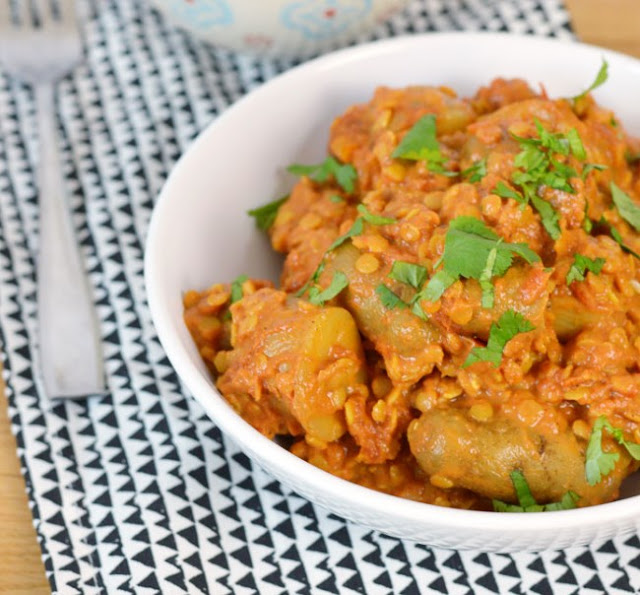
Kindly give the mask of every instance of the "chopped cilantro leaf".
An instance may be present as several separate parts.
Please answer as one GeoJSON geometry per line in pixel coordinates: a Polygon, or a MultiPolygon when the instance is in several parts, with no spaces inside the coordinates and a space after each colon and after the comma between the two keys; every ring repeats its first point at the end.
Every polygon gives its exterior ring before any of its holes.
{"type": "Polygon", "coordinates": [[[481,303],[484,308],[492,308],[494,304],[494,288],[491,280],[494,275],[494,268],[497,256],[498,247],[502,241],[500,239],[497,244],[491,250],[487,258],[486,264],[479,278],[479,282],[482,290],[482,298],[481,303]]]}
{"type": "Polygon", "coordinates": [[[334,240],[325,253],[320,263],[307,283],[296,293],[296,297],[301,297],[313,285],[317,282],[325,267],[325,260],[327,253],[335,249],[343,244],[352,237],[362,234],[364,228],[363,219],[358,217],[347,232],[334,240]]]}
{"type": "Polygon", "coordinates": [[[314,165],[308,165],[294,164],[288,167],[286,170],[295,175],[302,176],[306,176],[317,182],[325,182],[332,176],[338,185],[346,192],[350,194],[354,192],[355,184],[357,177],[357,172],[351,164],[341,164],[333,157],[329,155],[322,163],[314,165]]]}
{"type": "Polygon", "coordinates": [[[324,259],[323,259],[318,266],[314,272],[310,280],[312,284],[313,283],[317,283],[321,275],[324,271],[326,264],[324,259]]]}
{"type": "Polygon", "coordinates": [[[589,217],[585,215],[584,221],[583,219],[582,227],[587,234],[590,234],[593,228],[593,223],[589,217]]]}
{"type": "Polygon", "coordinates": [[[640,161],[640,152],[632,153],[628,150],[625,155],[625,158],[628,164],[633,164],[637,162],[640,161]]]}
{"type": "Polygon", "coordinates": [[[588,213],[589,209],[589,203],[585,198],[584,216],[583,220],[582,225],[583,230],[589,235],[593,229],[593,222],[590,218],[588,213]]]}
{"type": "Polygon", "coordinates": [[[565,493],[560,502],[549,503],[545,505],[545,511],[554,511],[567,510],[576,508],[577,504],[581,497],[576,493],[570,490],[565,493]]]}
{"type": "Polygon", "coordinates": [[[412,305],[411,310],[413,314],[417,316],[423,320],[427,320],[428,318],[421,306],[419,302],[416,298],[420,296],[417,294],[412,301],[412,305]]]}
{"type": "Polygon", "coordinates": [[[587,157],[585,149],[580,137],[576,129],[572,128],[567,132],[566,137],[569,143],[571,151],[575,157],[581,161],[585,161],[587,157]]]}
{"type": "Polygon", "coordinates": [[[622,429],[613,426],[607,421],[605,428],[610,432],[613,437],[619,444],[625,448],[632,458],[636,460],[640,460],[640,444],[627,441],[624,437],[624,434],[622,429]]]}
{"type": "Polygon", "coordinates": [[[570,142],[568,138],[560,133],[552,133],[546,130],[538,119],[536,117],[534,121],[539,137],[541,146],[547,148],[551,152],[567,156],[570,151],[570,142]]]}
{"type": "Polygon", "coordinates": [[[517,499],[522,507],[525,508],[537,505],[537,503],[531,492],[529,485],[522,472],[518,470],[511,471],[510,477],[513,484],[517,499]]]}
{"type": "Polygon", "coordinates": [[[500,365],[502,358],[504,348],[509,341],[518,334],[529,332],[535,329],[533,325],[519,313],[512,310],[508,310],[502,314],[499,320],[491,325],[488,342],[486,347],[474,347],[469,354],[462,367],[467,367],[477,362],[486,361],[491,362],[496,367],[500,365]]]}
{"type": "Polygon", "coordinates": [[[442,162],[443,158],[440,152],[440,147],[437,140],[435,116],[432,114],[421,117],[405,135],[402,140],[392,153],[392,158],[399,158],[416,161],[425,160],[425,161],[436,160],[442,162]]]}
{"type": "Polygon", "coordinates": [[[335,203],[341,203],[345,202],[343,198],[340,196],[336,194],[334,194],[329,197],[330,202],[335,203]]]}
{"type": "Polygon", "coordinates": [[[395,261],[388,276],[392,279],[409,285],[415,289],[419,290],[424,283],[427,277],[427,269],[420,265],[402,261],[395,261]]]}
{"type": "MultiPolygon", "coordinates": [[[[380,291],[380,298],[390,303],[396,299],[400,301],[402,305],[396,303],[394,307],[400,307],[411,306],[411,312],[423,320],[427,320],[427,316],[418,302],[425,298],[426,289],[424,285],[427,278],[427,269],[420,265],[415,264],[402,261],[395,261],[389,274],[388,277],[395,280],[406,284],[417,290],[409,304],[402,300],[385,286],[381,284],[376,291],[380,291]]],[[[447,274],[444,270],[434,275],[437,284],[437,278],[447,274]]],[[[452,278],[451,283],[456,280],[452,278]]]]}
{"type": "Polygon", "coordinates": [[[408,307],[407,303],[402,300],[399,296],[383,283],[380,283],[375,290],[385,308],[390,309],[400,308],[402,309],[408,307]]]}
{"type": "Polygon", "coordinates": [[[605,416],[601,416],[596,421],[593,427],[589,440],[586,453],[586,461],[585,472],[588,483],[593,486],[600,482],[603,476],[608,475],[615,467],[616,462],[619,460],[619,453],[610,453],[602,451],[602,435],[605,424],[609,423],[605,416]]]}
{"type": "Polygon", "coordinates": [[[363,219],[367,222],[373,225],[389,225],[397,222],[395,219],[374,214],[369,211],[365,204],[359,204],[357,209],[363,219]]]}
{"type": "Polygon", "coordinates": [[[568,285],[575,281],[584,281],[587,270],[597,275],[601,272],[602,268],[605,263],[605,259],[599,257],[594,259],[578,254],[574,254],[574,260],[566,276],[566,281],[568,285]]]}
{"type": "Polygon", "coordinates": [[[541,143],[536,144],[532,144],[532,141],[536,141],[538,139],[527,139],[516,137],[521,146],[521,150],[514,159],[514,166],[521,168],[526,172],[533,171],[545,166],[546,158],[546,154],[541,148],[541,143]]]}
{"type": "Polygon", "coordinates": [[[333,250],[341,245],[351,238],[362,234],[364,227],[362,218],[358,217],[354,222],[349,230],[344,234],[336,239],[329,247],[327,251],[328,252],[333,250]]]}
{"type": "Polygon", "coordinates": [[[635,257],[635,258],[640,260],[640,254],[637,253],[624,243],[621,233],[603,217],[599,220],[599,224],[605,225],[607,227],[612,238],[620,245],[621,249],[635,257]]]}
{"type": "Polygon", "coordinates": [[[607,61],[603,59],[601,66],[594,80],[591,84],[586,90],[579,94],[573,97],[574,102],[579,100],[586,96],[586,95],[600,86],[605,83],[608,77],[608,65],[607,61]]]}
{"type": "Polygon", "coordinates": [[[309,291],[309,302],[312,304],[321,306],[335,297],[348,286],[349,282],[347,276],[341,271],[336,271],[334,274],[330,284],[327,288],[321,291],[316,287],[312,287],[309,291]]]}
{"type": "Polygon", "coordinates": [[[503,198],[511,198],[515,200],[520,203],[525,203],[526,201],[522,194],[521,194],[509,187],[501,180],[493,190],[493,193],[503,198]]]}
{"type": "Polygon", "coordinates": [[[487,161],[485,157],[473,163],[470,167],[469,167],[461,172],[462,176],[468,177],[469,182],[474,183],[481,181],[487,174],[487,161]]]}
{"type": "Polygon", "coordinates": [[[287,195],[264,205],[248,211],[247,214],[254,218],[257,226],[261,231],[266,231],[272,227],[277,215],[280,206],[288,199],[288,195],[287,195]]]}
{"type": "Polygon", "coordinates": [[[497,499],[492,499],[492,503],[494,512],[505,513],[532,512],[543,512],[542,507],[537,506],[535,510],[525,510],[522,506],[518,505],[511,504],[497,499]]]}
{"type": "Polygon", "coordinates": [[[500,183],[494,192],[501,196],[514,199],[524,204],[531,202],[540,215],[544,227],[553,239],[558,239],[561,233],[558,215],[553,206],[541,197],[539,193],[541,187],[545,186],[573,194],[575,190],[570,183],[570,179],[579,176],[574,168],[554,158],[554,153],[566,157],[572,154],[582,162],[586,157],[586,152],[576,129],[571,129],[566,135],[548,132],[536,118],[535,125],[539,138],[527,138],[511,135],[520,143],[521,151],[514,157],[514,165],[517,169],[512,174],[511,180],[522,192],[516,192],[509,188],[504,183],[500,183]]]}
{"type": "Polygon", "coordinates": [[[620,456],[618,452],[605,452],[602,448],[602,440],[603,430],[606,429],[619,444],[624,447],[631,456],[636,460],[640,460],[640,444],[629,442],[625,439],[622,430],[613,426],[603,414],[595,421],[587,446],[585,472],[588,483],[593,486],[600,482],[603,476],[607,476],[615,467],[616,462],[619,460],[620,456]]]}
{"type": "Polygon", "coordinates": [[[356,236],[361,235],[364,229],[364,222],[365,220],[374,225],[382,225],[395,223],[395,219],[387,218],[372,214],[368,210],[365,205],[359,205],[358,210],[362,215],[357,217],[348,231],[334,240],[325,253],[319,265],[310,279],[295,295],[300,298],[313,285],[317,282],[325,266],[325,258],[328,253],[334,250],[343,244],[348,240],[356,236]]]}
{"type": "Polygon", "coordinates": [[[581,177],[584,181],[588,174],[592,171],[603,171],[609,168],[608,166],[599,164],[590,163],[586,163],[582,170],[581,177]]]}
{"type": "Polygon", "coordinates": [[[423,299],[433,302],[437,301],[443,294],[445,290],[453,284],[457,279],[457,277],[452,275],[444,269],[442,269],[432,276],[429,282],[416,298],[416,302],[423,299]]]}
{"type": "Polygon", "coordinates": [[[460,277],[488,281],[492,278],[504,275],[511,265],[514,256],[519,256],[529,263],[540,261],[539,256],[524,243],[507,243],[480,220],[467,216],[461,216],[451,221],[445,240],[445,247],[442,259],[443,269],[435,274],[428,282],[421,299],[437,300],[448,287],[460,277]],[[491,277],[487,278],[488,263],[491,257],[491,277]]]}
{"type": "Polygon", "coordinates": [[[237,277],[231,284],[231,296],[230,300],[232,304],[238,301],[243,298],[243,293],[242,284],[248,280],[248,276],[244,274],[237,277]]]}
{"type": "Polygon", "coordinates": [[[321,275],[325,268],[325,260],[326,252],[322,259],[312,275],[302,288],[296,292],[295,296],[299,297],[303,296],[306,291],[318,281],[321,275]]]}
{"type": "Polygon", "coordinates": [[[547,173],[543,180],[543,182],[552,187],[563,190],[570,193],[575,193],[574,189],[568,182],[569,178],[578,177],[578,174],[574,168],[558,161],[554,159],[550,159],[554,169],[552,172],[547,173]]]}
{"type": "Polygon", "coordinates": [[[619,212],[623,219],[629,223],[636,231],[640,231],[640,206],[634,203],[630,196],[621,189],[612,181],[610,185],[612,199],[619,212]]]}
{"type": "Polygon", "coordinates": [[[561,501],[542,505],[538,504],[532,494],[529,486],[523,473],[519,470],[515,470],[510,473],[510,477],[515,490],[519,505],[509,504],[496,499],[492,500],[495,512],[536,512],[566,510],[575,508],[580,497],[574,491],[569,491],[562,497],[561,501]]]}
{"type": "Polygon", "coordinates": [[[491,250],[496,246],[497,252],[494,268],[494,276],[502,276],[511,265],[513,255],[519,256],[529,263],[535,262],[540,260],[537,254],[530,249],[526,243],[507,243],[481,221],[473,217],[461,216],[451,221],[445,240],[445,249],[443,257],[444,268],[451,274],[468,278],[479,278],[486,265],[487,259],[491,250]]]}
{"type": "Polygon", "coordinates": [[[552,239],[557,240],[561,234],[561,229],[559,223],[559,218],[557,213],[551,204],[535,195],[531,194],[531,201],[541,217],[542,223],[544,227],[551,237],[552,239]]]}
{"type": "Polygon", "coordinates": [[[428,169],[436,173],[453,176],[457,175],[456,172],[451,172],[444,169],[444,165],[446,158],[442,155],[436,132],[436,120],[435,115],[429,114],[420,118],[414,125],[405,135],[402,140],[392,153],[392,157],[415,161],[424,161],[428,169]]]}

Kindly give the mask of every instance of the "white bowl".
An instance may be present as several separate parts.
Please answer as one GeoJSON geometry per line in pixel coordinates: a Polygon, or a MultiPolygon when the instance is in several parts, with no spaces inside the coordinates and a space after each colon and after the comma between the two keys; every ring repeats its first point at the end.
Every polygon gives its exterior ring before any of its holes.
{"type": "Polygon", "coordinates": [[[184,383],[223,432],[272,475],[307,498],[344,517],[385,533],[441,547],[495,551],[537,550],[583,545],[640,529],[640,496],[636,495],[609,504],[561,512],[530,514],[455,510],[405,500],[363,488],[330,475],[301,460],[257,432],[238,416],[218,393],[182,321],[182,292],[190,288],[205,288],[214,282],[227,281],[242,273],[277,279],[278,258],[271,253],[266,236],[257,230],[245,211],[287,192],[294,180],[283,169],[293,162],[314,163],[325,157],[330,122],[349,105],[368,100],[377,85],[445,84],[468,96],[495,76],[524,77],[534,86],[542,82],[551,96],[573,96],[590,84],[604,56],[609,62],[610,80],[594,94],[600,103],[613,109],[630,132],[640,135],[640,61],[607,50],[568,42],[495,34],[452,33],[398,38],[342,51],[302,65],[274,79],[239,101],[205,130],[178,163],[164,187],[153,214],[146,249],[146,283],[152,316],[165,351],[184,383]]]}
{"type": "Polygon", "coordinates": [[[196,1],[176,0],[151,0],[158,10],[164,13],[167,19],[203,40],[226,48],[269,56],[290,57],[306,57],[345,45],[360,35],[368,32],[383,22],[401,7],[407,4],[410,0],[200,0],[196,1]]]}

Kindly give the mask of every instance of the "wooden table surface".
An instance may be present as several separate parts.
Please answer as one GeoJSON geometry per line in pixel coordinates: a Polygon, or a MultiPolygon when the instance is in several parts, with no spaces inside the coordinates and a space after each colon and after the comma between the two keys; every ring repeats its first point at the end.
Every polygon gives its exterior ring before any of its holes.
{"type": "MultiPolygon", "coordinates": [[[[50,592],[45,576],[27,502],[24,485],[16,455],[15,442],[10,430],[7,414],[7,405],[2,389],[0,391],[0,592],[15,595],[38,595],[50,592]]],[[[640,57],[640,0],[565,0],[571,12],[575,30],[583,41],[610,48],[640,57]]]]}

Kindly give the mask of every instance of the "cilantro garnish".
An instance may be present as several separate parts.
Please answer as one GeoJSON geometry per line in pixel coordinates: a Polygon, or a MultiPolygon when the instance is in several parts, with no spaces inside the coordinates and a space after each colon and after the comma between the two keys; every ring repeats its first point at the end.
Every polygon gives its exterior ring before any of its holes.
{"type": "Polygon", "coordinates": [[[510,473],[510,477],[515,490],[517,499],[522,507],[526,508],[537,504],[532,494],[527,481],[522,472],[518,470],[515,470],[510,473]]]}
{"type": "Polygon", "coordinates": [[[577,504],[581,497],[576,493],[570,490],[565,493],[565,494],[559,502],[549,503],[544,506],[544,511],[554,511],[567,510],[576,508],[577,504]]]}
{"type": "Polygon", "coordinates": [[[469,167],[461,172],[462,176],[468,177],[470,183],[475,183],[481,181],[487,174],[487,161],[485,157],[473,163],[470,167],[469,167]]]}
{"type": "Polygon", "coordinates": [[[314,305],[323,306],[328,301],[332,299],[348,286],[349,282],[347,276],[341,271],[336,271],[333,276],[330,285],[325,289],[321,291],[316,287],[312,287],[309,291],[309,302],[314,305]]]}
{"type": "Polygon", "coordinates": [[[360,204],[357,208],[361,215],[357,217],[347,232],[335,239],[325,252],[320,263],[306,284],[296,293],[296,297],[301,297],[311,287],[317,282],[325,267],[325,259],[328,253],[334,250],[343,244],[348,240],[356,236],[361,235],[364,230],[364,220],[373,225],[382,225],[395,223],[395,219],[387,218],[376,215],[369,212],[365,205],[360,204]]]}
{"type": "Polygon", "coordinates": [[[313,165],[292,164],[286,170],[295,175],[302,176],[306,176],[317,182],[325,182],[332,176],[338,185],[346,192],[350,194],[354,192],[355,182],[357,179],[357,172],[351,164],[340,164],[334,157],[330,156],[319,164],[313,165]]]}
{"type": "Polygon", "coordinates": [[[562,497],[561,501],[542,505],[537,503],[531,492],[530,488],[523,473],[519,470],[515,470],[510,473],[510,477],[515,490],[519,505],[514,505],[495,499],[492,500],[494,511],[499,512],[536,512],[566,510],[575,508],[580,497],[574,491],[569,491],[562,497]]]}
{"type": "Polygon", "coordinates": [[[415,289],[420,289],[424,283],[427,277],[427,269],[420,265],[402,261],[395,261],[389,274],[388,277],[392,279],[409,285],[415,289]]]}
{"type": "Polygon", "coordinates": [[[632,153],[628,150],[625,154],[625,158],[627,162],[627,163],[632,164],[637,163],[635,162],[640,161],[640,152],[632,153]]]}
{"type": "MultiPolygon", "coordinates": [[[[585,160],[587,155],[584,146],[576,129],[571,129],[565,134],[548,132],[536,118],[535,121],[538,138],[525,138],[513,135],[520,145],[521,151],[515,156],[514,165],[517,169],[512,175],[511,182],[520,188],[520,192],[515,191],[502,182],[497,185],[493,192],[502,197],[514,199],[522,204],[531,203],[540,216],[543,225],[554,241],[559,238],[561,231],[558,215],[553,206],[539,195],[539,188],[545,186],[572,194],[576,192],[568,181],[579,175],[574,168],[554,158],[554,155],[568,156],[572,155],[581,161],[585,160]]],[[[592,164],[590,169],[601,167],[592,164]]]]}
{"type": "Polygon", "coordinates": [[[264,205],[248,211],[247,213],[254,218],[257,226],[261,231],[266,231],[272,227],[278,213],[280,207],[288,198],[288,194],[278,199],[264,205]]]}
{"type": "Polygon", "coordinates": [[[436,301],[441,297],[445,290],[458,280],[459,276],[454,276],[444,269],[442,269],[433,275],[426,286],[421,293],[419,299],[425,299],[432,302],[436,301]]]}
{"type": "Polygon", "coordinates": [[[385,285],[381,284],[376,288],[376,292],[379,296],[384,306],[389,309],[398,308],[403,308],[409,306],[414,314],[424,320],[427,318],[418,301],[423,298],[423,287],[427,277],[427,269],[420,265],[403,261],[395,261],[389,274],[388,277],[392,279],[408,285],[417,290],[409,303],[405,302],[385,285]]]}
{"type": "Polygon", "coordinates": [[[441,154],[440,145],[437,139],[436,128],[436,119],[434,114],[422,116],[405,135],[399,144],[391,154],[392,158],[400,158],[413,161],[424,161],[428,169],[433,172],[449,176],[456,176],[458,173],[449,171],[444,168],[444,163],[448,160],[441,154]]]}
{"type": "Polygon", "coordinates": [[[430,279],[419,299],[437,300],[450,285],[460,278],[474,279],[483,281],[483,303],[492,302],[488,295],[494,290],[487,285],[493,277],[502,277],[512,264],[513,256],[519,256],[529,263],[540,261],[538,255],[530,249],[526,243],[508,243],[478,219],[467,216],[461,216],[451,221],[445,239],[445,246],[442,258],[443,268],[430,279]]]}
{"type": "Polygon", "coordinates": [[[575,102],[583,98],[589,93],[599,87],[607,81],[608,75],[608,62],[603,58],[601,66],[594,80],[591,84],[586,90],[579,94],[573,97],[573,101],[575,102]]]}
{"type": "Polygon", "coordinates": [[[238,301],[243,298],[243,293],[242,284],[248,280],[248,276],[244,274],[234,279],[231,284],[231,296],[230,300],[231,304],[232,304],[238,301]]]}
{"type": "Polygon", "coordinates": [[[422,308],[419,302],[419,299],[422,299],[422,295],[418,292],[413,298],[411,304],[411,310],[413,314],[426,321],[429,318],[422,308]]]}
{"type": "Polygon", "coordinates": [[[585,180],[587,176],[590,172],[594,170],[599,171],[603,171],[609,168],[608,166],[600,164],[590,163],[586,163],[583,168],[581,175],[581,179],[585,180]]]}
{"type": "Polygon", "coordinates": [[[385,217],[371,213],[368,209],[365,204],[360,204],[356,207],[363,220],[373,225],[387,225],[392,224],[397,222],[394,218],[385,217]]]}
{"type": "Polygon", "coordinates": [[[481,303],[484,308],[492,308],[494,304],[494,289],[491,280],[494,275],[494,270],[498,252],[498,247],[502,241],[500,239],[497,244],[491,249],[487,258],[486,264],[478,280],[482,290],[482,298],[481,303]]]}
{"type": "Polygon", "coordinates": [[[622,236],[618,230],[604,218],[604,215],[598,223],[605,226],[608,229],[611,236],[620,246],[622,250],[630,254],[636,258],[636,259],[640,260],[640,254],[637,253],[624,243],[622,236]]]}
{"type": "Polygon", "coordinates": [[[578,254],[574,254],[574,260],[566,276],[566,281],[568,285],[575,281],[584,281],[587,270],[597,275],[601,272],[602,268],[605,263],[605,259],[600,257],[594,259],[578,254]]]}
{"type": "Polygon", "coordinates": [[[542,223],[544,227],[551,237],[554,240],[559,238],[561,233],[559,222],[559,216],[551,204],[535,195],[531,195],[531,201],[541,217],[542,223]]]}
{"type": "Polygon", "coordinates": [[[602,438],[603,430],[606,429],[617,442],[626,449],[630,456],[636,460],[640,460],[640,444],[629,442],[624,438],[622,429],[613,426],[603,414],[595,422],[591,433],[587,447],[585,472],[588,483],[593,486],[600,482],[603,476],[609,475],[614,468],[620,456],[618,452],[605,452],[602,448],[602,438]]]}
{"type": "Polygon", "coordinates": [[[376,294],[380,297],[381,303],[388,309],[405,308],[409,305],[401,299],[397,294],[384,284],[380,283],[375,290],[376,294]]]}
{"type": "Polygon", "coordinates": [[[576,129],[572,128],[567,132],[566,137],[569,143],[569,146],[574,156],[581,161],[586,161],[587,155],[579,135],[576,129]]]}
{"type": "Polygon", "coordinates": [[[502,314],[499,320],[491,325],[488,341],[486,347],[474,347],[469,354],[462,367],[467,367],[477,362],[487,361],[493,363],[495,367],[499,366],[501,362],[504,348],[509,341],[518,334],[529,332],[536,329],[533,325],[519,313],[512,310],[508,310],[502,314]]]}
{"type": "Polygon", "coordinates": [[[612,181],[610,185],[612,199],[619,212],[623,219],[629,223],[636,231],[640,231],[640,206],[634,203],[630,196],[621,189],[612,181]]]}
{"type": "Polygon", "coordinates": [[[329,197],[330,202],[335,203],[340,203],[345,202],[343,198],[340,196],[336,194],[334,194],[329,197]]]}
{"type": "Polygon", "coordinates": [[[585,198],[584,215],[582,226],[583,230],[589,235],[593,229],[593,222],[590,218],[588,213],[589,209],[589,203],[585,198]]]}
{"type": "Polygon", "coordinates": [[[351,238],[362,234],[364,227],[362,218],[358,217],[346,233],[338,237],[328,248],[327,252],[331,251],[338,247],[351,238]]]}
{"type": "Polygon", "coordinates": [[[523,195],[514,190],[506,185],[503,181],[500,181],[494,189],[493,188],[493,193],[501,197],[506,198],[511,198],[522,204],[526,204],[526,200],[523,195]]]}

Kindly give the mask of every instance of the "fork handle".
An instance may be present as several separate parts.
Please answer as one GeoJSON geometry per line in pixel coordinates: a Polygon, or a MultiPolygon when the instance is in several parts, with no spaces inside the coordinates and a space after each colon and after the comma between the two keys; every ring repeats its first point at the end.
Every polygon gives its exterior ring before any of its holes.
{"type": "Polygon", "coordinates": [[[39,194],[40,233],[37,269],[38,313],[40,366],[45,390],[48,397],[81,397],[105,392],[102,361],[96,316],[90,295],[88,281],[81,264],[79,251],[75,239],[68,202],[65,198],[64,183],[59,156],[54,111],[54,87],[50,84],[40,84],[35,87],[40,143],[39,194]]]}

